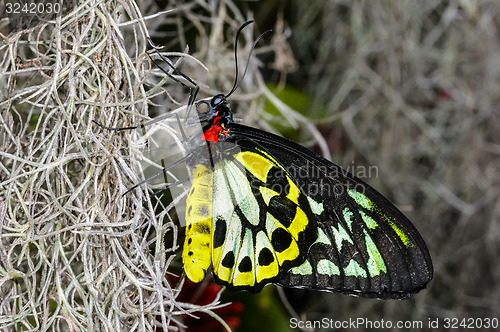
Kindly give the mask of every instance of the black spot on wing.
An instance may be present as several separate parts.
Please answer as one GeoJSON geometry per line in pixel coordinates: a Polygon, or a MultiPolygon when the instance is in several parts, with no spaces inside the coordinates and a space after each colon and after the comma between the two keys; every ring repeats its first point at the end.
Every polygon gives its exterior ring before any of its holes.
{"type": "Polygon", "coordinates": [[[248,272],[252,271],[252,264],[251,260],[249,256],[245,256],[241,261],[238,267],[239,272],[248,272]]]}
{"type": "Polygon", "coordinates": [[[285,175],[285,171],[279,167],[273,166],[268,172],[266,180],[266,184],[272,189],[280,194],[284,196],[288,195],[289,191],[289,185],[285,175]]]}
{"type": "Polygon", "coordinates": [[[281,228],[277,228],[277,229],[273,231],[271,238],[271,243],[275,251],[280,252],[282,252],[290,247],[291,241],[292,243],[292,238],[290,234],[285,229],[281,228]]]}
{"type": "Polygon", "coordinates": [[[223,264],[221,265],[227,268],[233,268],[235,260],[234,253],[231,251],[224,256],[224,257],[221,263],[223,264]]]}
{"type": "Polygon", "coordinates": [[[271,251],[267,248],[263,248],[259,253],[258,260],[259,265],[263,266],[267,266],[271,264],[274,260],[274,257],[271,251]]]}
{"type": "Polygon", "coordinates": [[[223,245],[224,241],[226,237],[227,230],[227,226],[225,220],[218,218],[215,223],[215,227],[214,240],[213,244],[214,248],[217,248],[223,245]]]}
{"type": "Polygon", "coordinates": [[[279,196],[275,196],[270,199],[268,208],[268,212],[280,222],[285,228],[289,228],[293,219],[295,218],[296,210],[296,205],[286,197],[279,196]]]}

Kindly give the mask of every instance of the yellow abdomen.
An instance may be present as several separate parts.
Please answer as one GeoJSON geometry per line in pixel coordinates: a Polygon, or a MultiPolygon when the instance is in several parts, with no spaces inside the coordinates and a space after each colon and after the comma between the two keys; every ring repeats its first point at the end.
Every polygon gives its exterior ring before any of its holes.
{"type": "Polygon", "coordinates": [[[193,180],[191,189],[186,200],[186,235],[182,255],[184,267],[187,277],[194,282],[200,282],[204,277],[211,263],[212,242],[213,220],[213,203],[212,199],[213,181],[213,173],[210,169],[203,165],[199,164],[193,169],[193,180]]]}

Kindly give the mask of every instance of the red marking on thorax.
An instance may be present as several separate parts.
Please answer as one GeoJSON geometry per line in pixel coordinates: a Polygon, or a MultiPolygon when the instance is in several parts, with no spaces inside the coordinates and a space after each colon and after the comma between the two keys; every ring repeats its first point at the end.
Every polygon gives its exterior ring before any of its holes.
{"type": "Polygon", "coordinates": [[[205,131],[201,139],[211,142],[218,142],[221,134],[227,136],[229,132],[229,129],[226,129],[220,125],[220,119],[223,117],[216,117],[213,122],[212,126],[209,129],[205,131]]]}

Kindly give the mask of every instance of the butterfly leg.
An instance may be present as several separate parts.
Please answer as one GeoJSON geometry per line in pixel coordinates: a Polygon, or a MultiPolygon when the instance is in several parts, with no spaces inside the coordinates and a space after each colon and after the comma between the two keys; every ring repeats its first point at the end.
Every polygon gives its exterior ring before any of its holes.
{"type": "Polygon", "coordinates": [[[161,66],[151,57],[150,53],[147,54],[153,63],[164,73],[170,78],[176,82],[180,84],[185,88],[190,90],[190,96],[188,102],[186,115],[185,120],[185,124],[187,124],[187,121],[191,112],[192,107],[194,104],[197,95],[199,91],[199,86],[196,82],[176,68],[171,62],[171,61],[164,56],[159,52],[158,47],[154,45],[151,39],[149,39],[150,44],[152,45],[156,53],[160,58],[164,62],[172,69],[174,73],[180,76],[192,85],[191,87],[184,83],[166,70],[161,66]]]}

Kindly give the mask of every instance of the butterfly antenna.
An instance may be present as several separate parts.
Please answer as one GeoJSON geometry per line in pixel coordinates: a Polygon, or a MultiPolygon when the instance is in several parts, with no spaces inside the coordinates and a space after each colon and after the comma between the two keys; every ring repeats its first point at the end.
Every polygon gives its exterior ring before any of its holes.
{"type": "Polygon", "coordinates": [[[256,46],[256,45],[261,38],[268,33],[272,31],[272,29],[267,30],[258,37],[253,44],[246,63],[245,69],[242,76],[241,80],[238,81],[238,67],[237,54],[238,38],[242,30],[247,26],[252,23],[253,23],[253,20],[251,20],[246,22],[241,26],[237,32],[235,40],[235,78],[233,86],[231,90],[225,97],[227,98],[238,88],[246,74],[248,68],[252,53],[256,46]]]}

